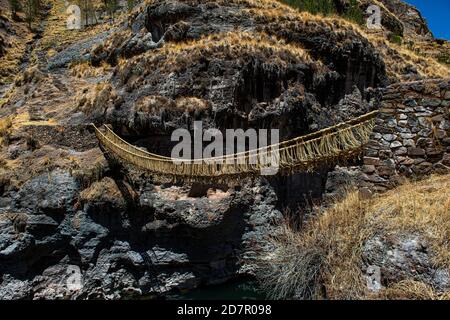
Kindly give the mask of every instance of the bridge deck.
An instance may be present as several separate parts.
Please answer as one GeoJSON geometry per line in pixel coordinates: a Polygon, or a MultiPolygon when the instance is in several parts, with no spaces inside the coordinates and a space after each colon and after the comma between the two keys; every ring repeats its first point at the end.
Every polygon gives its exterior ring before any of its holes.
{"type": "Polygon", "coordinates": [[[173,176],[192,180],[209,178],[214,179],[240,176],[265,175],[275,172],[288,174],[301,171],[311,171],[323,165],[341,160],[345,160],[355,156],[368,141],[373,128],[378,111],[374,111],[367,114],[319,131],[276,144],[250,151],[215,158],[188,160],[171,158],[147,152],[130,144],[118,136],[107,126],[103,126],[102,130],[94,126],[97,137],[103,148],[120,161],[157,175],[173,176]]]}

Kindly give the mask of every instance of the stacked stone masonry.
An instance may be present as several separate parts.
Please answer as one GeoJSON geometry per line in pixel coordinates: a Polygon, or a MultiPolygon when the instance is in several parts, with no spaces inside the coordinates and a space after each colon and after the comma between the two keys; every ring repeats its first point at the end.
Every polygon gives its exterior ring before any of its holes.
{"type": "Polygon", "coordinates": [[[364,151],[364,164],[362,168],[364,185],[376,191],[384,191],[393,187],[406,178],[420,178],[429,174],[449,172],[450,164],[450,123],[449,119],[450,99],[450,79],[440,79],[396,84],[389,87],[385,90],[381,104],[381,111],[376,121],[376,125],[370,140],[364,151]]]}

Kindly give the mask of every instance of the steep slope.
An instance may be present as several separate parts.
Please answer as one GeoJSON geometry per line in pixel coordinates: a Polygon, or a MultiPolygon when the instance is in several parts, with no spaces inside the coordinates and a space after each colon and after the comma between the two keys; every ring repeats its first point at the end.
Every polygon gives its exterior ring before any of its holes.
{"type": "Polygon", "coordinates": [[[16,22],[12,17],[8,0],[1,0],[0,3],[0,81],[0,86],[11,82],[20,70],[20,66],[23,62],[33,40],[34,33],[29,30],[27,25],[24,21],[24,16],[20,14],[16,22]]]}
{"type": "Polygon", "coordinates": [[[264,285],[275,298],[288,298],[369,299],[449,299],[450,290],[449,275],[448,226],[450,222],[449,198],[450,176],[436,176],[421,182],[407,183],[383,195],[370,199],[365,199],[361,193],[351,192],[329,209],[310,221],[302,232],[296,232],[286,224],[283,232],[272,240],[277,248],[274,252],[262,258],[261,265],[263,270],[259,275],[264,285]]]}

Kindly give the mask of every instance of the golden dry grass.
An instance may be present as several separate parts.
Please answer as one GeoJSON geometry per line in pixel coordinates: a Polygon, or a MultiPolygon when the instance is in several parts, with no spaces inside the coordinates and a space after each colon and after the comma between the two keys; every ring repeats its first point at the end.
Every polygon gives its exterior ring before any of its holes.
{"type": "Polygon", "coordinates": [[[404,184],[396,189],[369,200],[363,200],[357,191],[352,191],[342,200],[317,218],[310,220],[303,231],[299,233],[284,225],[280,234],[272,240],[276,249],[271,256],[265,258],[262,264],[263,268],[262,279],[266,280],[266,286],[269,290],[283,290],[281,297],[274,294],[276,298],[287,298],[295,292],[316,298],[323,295],[330,299],[363,299],[370,298],[381,299],[385,298],[434,299],[442,299],[449,298],[449,293],[437,293],[428,284],[406,279],[399,283],[393,284],[376,294],[369,292],[361,268],[362,264],[362,251],[365,241],[377,234],[397,235],[417,233],[426,239],[431,249],[431,256],[435,267],[450,269],[449,237],[450,225],[450,175],[436,176],[424,181],[404,184]],[[326,292],[319,292],[319,280],[326,292]],[[302,258],[298,260],[292,258],[298,256],[302,258]],[[309,288],[306,295],[304,288],[309,288]],[[315,270],[315,274],[310,271],[315,270]]]}
{"type": "Polygon", "coordinates": [[[287,6],[283,5],[272,8],[268,8],[263,6],[250,9],[243,9],[242,12],[246,12],[256,19],[267,23],[274,22],[280,23],[293,22],[300,24],[304,27],[320,27],[333,32],[337,34],[342,33],[353,32],[368,40],[381,55],[385,62],[388,75],[392,80],[397,81],[410,80],[405,78],[405,74],[408,74],[410,69],[416,68],[420,75],[424,77],[439,78],[450,77],[450,69],[440,63],[434,58],[426,55],[422,55],[409,50],[407,46],[395,44],[388,41],[384,33],[372,33],[367,29],[343,18],[338,16],[325,17],[318,15],[314,15],[307,12],[300,12],[287,6]]]}
{"type": "Polygon", "coordinates": [[[0,59],[0,83],[9,83],[13,81],[15,76],[20,70],[20,64],[21,64],[27,48],[27,44],[32,42],[33,35],[25,22],[19,23],[12,20],[10,10],[5,10],[11,26],[12,32],[7,33],[0,30],[9,45],[6,49],[6,53],[0,59]]]}
{"type": "Polygon", "coordinates": [[[0,145],[2,145],[9,140],[9,135],[11,134],[12,120],[11,116],[10,116],[0,119],[0,145]]]}
{"type": "Polygon", "coordinates": [[[435,264],[443,267],[450,268],[450,253],[449,249],[450,239],[450,175],[436,176],[425,181],[414,183],[407,183],[396,189],[378,198],[372,203],[371,207],[373,222],[372,224],[373,228],[383,229],[387,232],[418,232],[427,238],[432,247],[434,253],[434,260],[435,264]]]}
{"type": "Polygon", "coordinates": [[[380,292],[377,298],[385,299],[390,300],[450,300],[450,292],[442,294],[436,294],[432,287],[424,283],[411,280],[406,280],[395,284],[388,288],[380,292]]]}
{"type": "Polygon", "coordinates": [[[210,108],[210,104],[208,101],[195,97],[182,97],[178,98],[174,101],[168,98],[161,96],[145,96],[136,102],[135,107],[136,112],[142,112],[146,114],[154,114],[159,112],[164,109],[169,110],[185,112],[192,113],[190,112],[205,110],[210,108]]]}
{"type": "Polygon", "coordinates": [[[381,54],[386,65],[387,72],[389,77],[400,81],[405,80],[404,76],[408,69],[415,68],[422,77],[437,78],[446,78],[450,76],[450,68],[440,63],[435,59],[429,56],[424,56],[416,53],[408,49],[405,45],[401,45],[390,42],[382,35],[378,34],[372,34],[362,31],[365,36],[377,49],[381,54]]]}
{"type": "MultiPolygon", "coordinates": [[[[47,0],[52,6],[44,25],[45,26],[43,34],[38,46],[34,50],[32,56],[33,60],[37,62],[37,58],[36,54],[39,52],[45,52],[48,58],[72,44],[90,37],[109,29],[112,25],[108,23],[102,23],[79,30],[68,30],[66,26],[67,16],[66,11],[65,2],[60,0],[47,0]]],[[[94,5],[98,6],[102,2],[96,0],[94,5]]]]}
{"type": "MultiPolygon", "coordinates": [[[[187,60],[190,55],[199,55],[208,52],[215,52],[220,57],[239,58],[243,53],[247,54],[251,53],[264,52],[270,57],[276,60],[285,55],[294,60],[301,60],[305,62],[311,62],[313,61],[309,55],[305,50],[298,46],[287,44],[283,41],[267,35],[263,33],[259,33],[241,32],[237,31],[211,35],[203,38],[185,43],[171,43],[165,46],[158,54],[162,54],[168,56],[167,62],[169,67],[181,62],[179,58],[184,56],[187,60]]],[[[270,63],[276,63],[276,61],[271,60],[270,63]]]]}
{"type": "Polygon", "coordinates": [[[90,64],[90,62],[84,61],[86,62],[82,62],[72,63],[69,67],[71,75],[78,78],[94,77],[98,77],[103,75],[106,73],[111,71],[112,67],[108,64],[106,62],[102,62],[100,66],[99,67],[95,67],[90,64]]]}
{"type": "Polygon", "coordinates": [[[80,199],[83,201],[113,201],[111,202],[123,201],[123,198],[119,189],[117,185],[114,180],[108,177],[104,177],[101,181],[94,182],[91,186],[80,193],[80,199]]]}
{"type": "MultiPolygon", "coordinates": [[[[424,56],[409,50],[407,46],[394,44],[386,40],[388,33],[383,31],[375,33],[344,18],[336,15],[332,16],[313,15],[307,12],[301,12],[287,5],[275,0],[233,0],[229,1],[222,0],[215,3],[230,7],[230,16],[243,21],[255,21],[256,30],[264,30],[265,25],[272,24],[270,33],[278,35],[283,29],[301,33],[305,32],[309,35],[330,33],[330,37],[334,38],[333,43],[333,48],[345,46],[355,38],[367,39],[385,62],[387,73],[392,82],[410,81],[415,69],[420,77],[442,78],[450,75],[448,68],[440,63],[432,56],[424,56]]],[[[220,58],[225,58],[232,55],[238,57],[244,53],[252,53],[256,55],[263,50],[267,55],[269,47],[273,52],[274,61],[284,51],[295,54],[296,52],[309,61],[307,52],[297,44],[292,42],[288,44],[282,40],[270,38],[266,34],[258,32],[247,32],[237,29],[233,32],[211,35],[195,41],[176,43],[169,41],[159,50],[148,52],[139,57],[147,60],[152,69],[160,65],[161,69],[166,68],[168,72],[177,71],[186,67],[202,54],[213,54],[220,58]]],[[[116,43],[120,43],[131,36],[129,32],[123,31],[118,33],[114,40],[107,41],[106,46],[116,43]]],[[[123,67],[128,68],[136,64],[140,59],[132,59],[129,63],[119,64],[119,70],[123,67]]],[[[187,3],[192,6],[208,3],[206,0],[192,0],[187,3]]],[[[385,6],[379,3],[386,14],[394,16],[385,6]]],[[[147,1],[147,3],[154,3],[159,1],[147,1]]]]}
{"type": "Polygon", "coordinates": [[[218,59],[225,60],[240,60],[249,57],[264,57],[265,63],[269,66],[283,68],[287,67],[293,63],[310,63],[315,65],[319,68],[325,68],[321,63],[313,60],[307,52],[307,51],[298,46],[288,44],[283,41],[267,35],[263,33],[255,33],[237,31],[210,35],[197,40],[179,43],[167,43],[162,49],[147,52],[141,56],[131,59],[126,63],[121,63],[119,66],[123,74],[128,74],[128,80],[134,78],[125,70],[134,69],[139,70],[139,75],[145,76],[145,72],[151,72],[157,70],[165,74],[182,70],[188,67],[203,57],[208,56],[218,59]]]}

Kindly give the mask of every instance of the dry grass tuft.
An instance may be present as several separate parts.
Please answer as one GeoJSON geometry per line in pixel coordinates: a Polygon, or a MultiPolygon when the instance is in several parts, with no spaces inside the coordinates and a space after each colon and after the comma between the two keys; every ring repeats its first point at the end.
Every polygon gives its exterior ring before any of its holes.
{"type": "Polygon", "coordinates": [[[389,77],[398,81],[407,80],[404,76],[406,74],[411,70],[417,70],[420,76],[427,78],[446,78],[450,76],[450,69],[433,58],[429,56],[421,55],[410,50],[406,46],[389,42],[383,35],[367,33],[361,29],[361,32],[377,49],[381,54],[386,65],[386,69],[389,77]]]}
{"type": "Polygon", "coordinates": [[[431,245],[434,252],[434,260],[435,264],[443,267],[450,268],[450,253],[449,249],[450,223],[450,175],[436,176],[426,181],[414,183],[407,183],[383,196],[379,197],[371,206],[372,216],[372,227],[378,229],[384,229],[387,233],[398,232],[406,232],[411,233],[418,232],[424,235],[431,245]]]}
{"type": "Polygon", "coordinates": [[[103,75],[111,71],[112,67],[108,64],[106,62],[102,62],[102,63],[99,67],[95,67],[90,64],[90,62],[75,62],[77,63],[72,63],[69,67],[71,75],[78,78],[94,77],[98,77],[103,75]]]}
{"type": "Polygon", "coordinates": [[[8,143],[10,134],[11,134],[12,120],[11,116],[10,116],[0,119],[0,145],[4,145],[2,144],[8,143]]]}
{"type": "Polygon", "coordinates": [[[106,82],[96,83],[95,87],[86,94],[82,96],[78,102],[78,106],[79,110],[83,112],[87,115],[94,117],[100,117],[104,115],[107,109],[113,105],[118,98],[117,92],[114,89],[110,83],[106,82]]]}
{"type": "Polygon", "coordinates": [[[446,294],[436,294],[432,287],[424,283],[411,280],[406,280],[395,284],[387,289],[382,290],[376,298],[391,300],[450,300],[450,292],[446,294]]]}
{"type": "Polygon", "coordinates": [[[68,150],[53,147],[45,144],[44,146],[29,153],[25,153],[14,160],[9,160],[7,164],[9,170],[4,170],[0,167],[0,176],[6,183],[18,188],[26,182],[39,175],[49,173],[56,169],[66,170],[84,186],[87,186],[98,180],[103,176],[107,169],[107,162],[100,150],[96,148],[83,152],[79,152],[75,154],[68,150]]]}
{"type": "Polygon", "coordinates": [[[415,299],[440,299],[449,297],[449,293],[438,294],[428,284],[407,279],[401,282],[393,284],[381,291],[376,295],[368,291],[362,269],[362,249],[366,240],[377,234],[398,235],[412,233],[420,233],[430,245],[432,259],[436,267],[450,269],[449,238],[450,214],[450,174],[442,176],[435,176],[425,181],[407,184],[370,200],[362,200],[357,191],[350,192],[344,199],[318,217],[309,221],[302,232],[298,233],[286,225],[281,228],[280,234],[273,238],[274,252],[261,261],[262,270],[260,276],[264,285],[275,298],[308,298],[325,296],[330,299],[402,298],[415,299]]]}
{"type": "Polygon", "coordinates": [[[249,57],[256,58],[260,57],[262,61],[264,61],[268,68],[285,68],[290,65],[299,63],[312,64],[323,67],[321,63],[313,60],[305,50],[298,46],[289,44],[282,40],[280,40],[262,33],[254,33],[237,31],[224,33],[215,34],[193,41],[178,43],[168,43],[162,48],[158,50],[152,50],[138,57],[131,59],[125,64],[121,63],[118,67],[123,81],[129,83],[141,81],[149,72],[159,72],[162,74],[169,74],[173,72],[180,72],[204,58],[206,56],[211,59],[243,61],[249,57]]]}
{"type": "Polygon", "coordinates": [[[181,97],[174,100],[161,96],[146,96],[137,101],[135,105],[135,111],[146,114],[156,114],[164,110],[177,111],[190,113],[192,112],[206,110],[210,108],[210,104],[208,101],[195,97],[181,97]]]}
{"type": "MultiPolygon", "coordinates": [[[[56,0],[47,0],[52,5],[46,23],[46,27],[43,32],[42,37],[37,46],[34,50],[32,56],[32,61],[38,61],[37,53],[44,52],[48,58],[61,51],[76,42],[86,39],[110,28],[112,26],[107,23],[103,23],[80,30],[68,30],[66,26],[67,17],[65,3],[64,1],[56,0]]],[[[92,2],[99,2],[101,1],[95,0],[92,2]]]]}
{"type": "Polygon", "coordinates": [[[125,206],[125,201],[119,188],[114,180],[108,177],[105,177],[100,181],[93,183],[91,186],[80,193],[80,199],[82,203],[93,202],[101,202],[113,203],[117,206],[125,206]]]}

